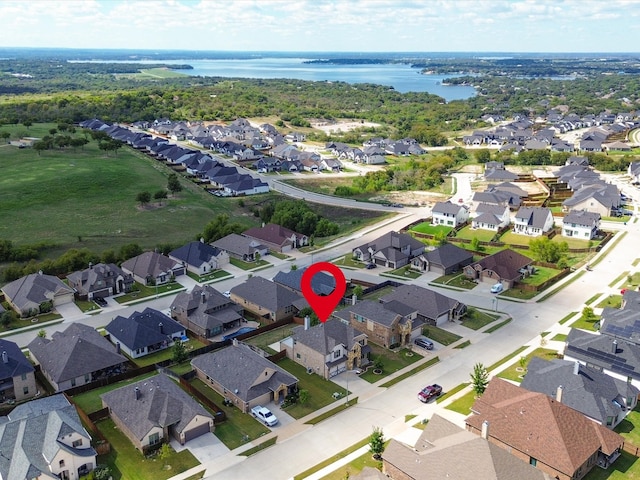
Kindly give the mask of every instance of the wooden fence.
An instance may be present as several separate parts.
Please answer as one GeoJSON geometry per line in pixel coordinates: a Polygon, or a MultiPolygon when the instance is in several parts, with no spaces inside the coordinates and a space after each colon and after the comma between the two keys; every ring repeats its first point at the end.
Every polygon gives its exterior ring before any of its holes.
{"type": "Polygon", "coordinates": [[[94,447],[98,455],[103,455],[109,453],[111,450],[111,446],[107,439],[97,427],[94,422],[94,418],[99,419],[105,418],[109,416],[108,409],[106,408],[92,414],[91,416],[86,414],[82,409],[78,407],[70,396],[64,391],[64,396],[71,404],[75,406],[77,412],[84,425],[89,429],[92,436],[98,439],[93,441],[94,447]],[[106,416],[103,414],[106,409],[106,416]]]}
{"type": "Polygon", "coordinates": [[[196,372],[192,371],[180,377],[180,386],[191,395],[197,398],[204,405],[214,412],[214,424],[217,425],[226,421],[226,413],[204,394],[190,384],[188,380],[184,377],[194,378],[196,372]]]}
{"type": "Polygon", "coordinates": [[[625,440],[622,447],[622,450],[636,457],[640,457],[640,447],[637,446],[625,440]]]}

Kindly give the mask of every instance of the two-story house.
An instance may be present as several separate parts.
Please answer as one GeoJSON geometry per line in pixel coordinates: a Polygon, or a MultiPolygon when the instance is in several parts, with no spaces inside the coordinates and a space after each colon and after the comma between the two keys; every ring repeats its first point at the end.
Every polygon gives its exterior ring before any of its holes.
{"type": "Polygon", "coordinates": [[[35,396],[37,392],[34,367],[16,343],[10,341],[5,339],[0,339],[0,402],[11,400],[21,401],[35,396]]]}
{"type": "Polygon", "coordinates": [[[482,229],[494,231],[497,231],[501,228],[508,226],[510,222],[510,211],[508,205],[490,204],[480,202],[476,208],[476,215],[472,220],[472,229],[482,229]]]}
{"type": "Polygon", "coordinates": [[[514,233],[523,235],[534,236],[540,236],[549,231],[553,225],[553,217],[550,209],[543,207],[521,207],[515,215],[513,229],[514,233]]]}
{"type": "Polygon", "coordinates": [[[103,298],[122,293],[129,292],[134,282],[133,276],[124,272],[122,269],[113,263],[107,264],[102,263],[94,265],[90,263],[88,268],[81,271],[77,271],[66,276],[70,286],[76,290],[76,294],[81,298],[90,300],[97,297],[103,298]]]}
{"type": "Polygon", "coordinates": [[[599,228],[601,217],[599,213],[582,210],[572,210],[563,218],[562,235],[568,237],[585,240],[590,240],[595,237],[599,228]]]}
{"type": "Polygon", "coordinates": [[[336,319],[330,319],[323,323],[310,327],[308,323],[308,318],[305,318],[305,324],[294,329],[291,336],[281,343],[281,347],[287,352],[287,356],[297,363],[303,366],[309,371],[328,379],[345,371],[359,368],[369,363],[370,348],[367,344],[367,335],[336,319]]]}
{"type": "Polygon", "coordinates": [[[454,228],[466,222],[469,217],[469,209],[464,204],[457,205],[448,201],[446,202],[437,202],[432,209],[432,225],[440,225],[449,226],[454,228]]]}
{"type": "Polygon", "coordinates": [[[425,244],[414,238],[410,235],[391,231],[366,244],[354,248],[352,251],[353,258],[359,261],[374,263],[378,265],[393,268],[399,268],[410,263],[411,259],[420,255],[425,251],[425,244]]]}
{"type": "Polygon", "coordinates": [[[234,287],[230,290],[230,299],[246,310],[268,322],[273,322],[293,317],[295,313],[309,305],[302,296],[274,282],[261,277],[256,276],[249,278],[243,283],[234,287]]]}

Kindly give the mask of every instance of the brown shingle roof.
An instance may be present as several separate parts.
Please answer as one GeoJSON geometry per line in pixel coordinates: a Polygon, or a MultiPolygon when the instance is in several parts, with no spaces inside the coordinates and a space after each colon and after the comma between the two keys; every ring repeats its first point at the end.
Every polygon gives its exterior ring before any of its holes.
{"type": "Polygon", "coordinates": [[[570,476],[592,455],[600,449],[608,455],[624,443],[621,436],[590,420],[580,413],[542,393],[531,392],[494,376],[481,398],[477,399],[472,409],[475,413],[466,419],[466,424],[481,431],[483,421],[489,421],[489,436],[499,440],[512,448],[520,451],[570,476]]]}
{"type": "Polygon", "coordinates": [[[500,278],[510,280],[517,279],[520,275],[518,270],[532,263],[532,259],[510,249],[506,249],[486,257],[473,265],[480,265],[484,271],[488,269],[496,272],[500,278]]]}

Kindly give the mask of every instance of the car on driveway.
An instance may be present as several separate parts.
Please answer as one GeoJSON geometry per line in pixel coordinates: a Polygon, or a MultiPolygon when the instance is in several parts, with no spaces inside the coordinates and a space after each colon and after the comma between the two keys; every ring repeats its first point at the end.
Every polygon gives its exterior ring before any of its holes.
{"type": "Polygon", "coordinates": [[[278,419],[270,410],[265,407],[259,405],[252,408],[251,411],[252,415],[267,426],[273,426],[278,423],[278,419]]]}
{"type": "Polygon", "coordinates": [[[366,265],[366,269],[374,269],[376,268],[376,264],[374,263],[370,263],[366,265]]]}
{"type": "Polygon", "coordinates": [[[497,283],[493,285],[490,290],[491,293],[498,293],[502,292],[504,288],[502,284],[501,283],[497,283]]]}
{"type": "Polygon", "coordinates": [[[107,301],[104,298],[100,297],[94,297],[93,299],[96,304],[101,307],[107,307],[108,305],[107,301]]]}
{"type": "Polygon", "coordinates": [[[424,387],[418,394],[418,398],[421,402],[426,403],[430,400],[439,396],[442,392],[442,388],[439,384],[435,384],[424,387]]]}
{"type": "Polygon", "coordinates": [[[434,346],[433,342],[423,337],[419,337],[414,340],[414,343],[418,346],[428,350],[433,350],[434,346]]]}

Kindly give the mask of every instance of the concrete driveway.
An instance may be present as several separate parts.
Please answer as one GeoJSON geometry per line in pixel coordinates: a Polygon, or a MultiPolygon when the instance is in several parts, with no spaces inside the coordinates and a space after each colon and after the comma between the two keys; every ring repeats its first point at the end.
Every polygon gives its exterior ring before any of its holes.
{"type": "Polygon", "coordinates": [[[56,306],[55,309],[65,320],[72,319],[77,319],[81,317],[86,316],[75,303],[71,302],[66,304],[56,306]]]}
{"type": "Polygon", "coordinates": [[[199,462],[203,463],[214,460],[226,454],[230,451],[213,433],[208,433],[189,441],[186,445],[181,445],[178,441],[172,438],[170,443],[176,452],[179,452],[186,449],[190,451],[199,462]]]}
{"type": "Polygon", "coordinates": [[[296,422],[296,419],[284,411],[279,405],[275,405],[274,403],[269,403],[271,404],[265,405],[278,419],[278,423],[273,427],[267,427],[273,431],[277,432],[278,429],[294,423],[296,422]]]}

